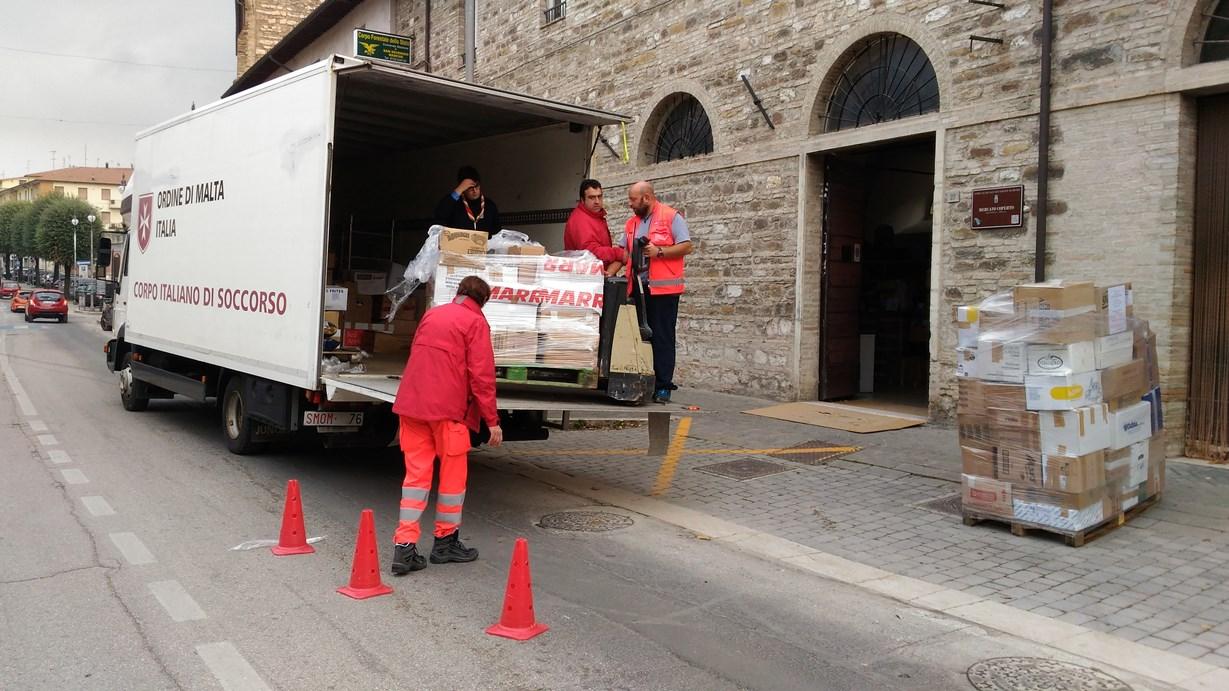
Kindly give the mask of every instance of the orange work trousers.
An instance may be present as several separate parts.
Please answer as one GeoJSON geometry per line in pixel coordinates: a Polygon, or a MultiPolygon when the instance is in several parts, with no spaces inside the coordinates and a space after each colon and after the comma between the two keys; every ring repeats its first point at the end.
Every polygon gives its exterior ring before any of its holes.
{"type": "Polygon", "coordinates": [[[420,536],[420,518],[426,508],[432,485],[434,459],[439,458],[440,468],[434,530],[435,537],[444,537],[456,531],[461,523],[467,476],[467,454],[470,447],[469,429],[464,423],[452,421],[424,421],[402,416],[400,420],[399,441],[404,457],[406,471],[400,504],[400,520],[394,537],[397,544],[415,544],[420,536]]]}

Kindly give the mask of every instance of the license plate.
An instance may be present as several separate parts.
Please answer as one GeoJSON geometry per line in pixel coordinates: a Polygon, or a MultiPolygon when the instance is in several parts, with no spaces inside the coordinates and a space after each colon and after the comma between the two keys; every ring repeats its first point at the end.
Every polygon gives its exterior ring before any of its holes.
{"type": "Polygon", "coordinates": [[[332,411],[304,411],[303,425],[309,427],[361,427],[363,423],[364,412],[332,411]]]}

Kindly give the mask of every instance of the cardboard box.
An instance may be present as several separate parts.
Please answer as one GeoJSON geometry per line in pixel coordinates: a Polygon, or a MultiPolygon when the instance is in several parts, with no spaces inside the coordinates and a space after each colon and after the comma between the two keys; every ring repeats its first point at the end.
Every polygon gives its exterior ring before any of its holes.
{"type": "Polygon", "coordinates": [[[1146,497],[1150,497],[1163,492],[1165,487],[1166,461],[1165,441],[1162,435],[1157,435],[1149,440],[1148,473],[1148,479],[1145,490],[1146,497]]]}
{"type": "Polygon", "coordinates": [[[1099,371],[1090,372],[1063,376],[1043,375],[1026,376],[1025,383],[1028,409],[1041,411],[1056,410],[1072,410],[1102,402],[1102,391],[1099,371]]]}
{"type": "Polygon", "coordinates": [[[1114,495],[1129,491],[1132,487],[1129,482],[1130,478],[1131,452],[1129,448],[1118,450],[1109,450],[1105,452],[1105,471],[1107,491],[1114,495]]]}
{"type": "Polygon", "coordinates": [[[1081,456],[1109,448],[1111,439],[1111,430],[1108,405],[1099,404],[1068,411],[1048,411],[1039,414],[1040,439],[1042,453],[1060,456],[1081,456]]]}
{"type": "Polygon", "coordinates": [[[1091,282],[1083,282],[1054,280],[1042,283],[1024,284],[1015,287],[1013,294],[1015,310],[1031,317],[1043,316],[1049,318],[1058,318],[1096,311],[1099,305],[1099,298],[1095,285],[1091,282]]]}
{"type": "Polygon", "coordinates": [[[1130,282],[1114,285],[1098,287],[1098,307],[1104,317],[1107,334],[1116,334],[1127,331],[1129,327],[1129,318],[1133,316],[1133,294],[1130,282]]]}
{"type": "Polygon", "coordinates": [[[339,286],[347,289],[346,298],[345,317],[347,321],[356,322],[371,322],[375,317],[375,308],[379,300],[370,296],[360,294],[354,282],[345,282],[339,286]]]}
{"type": "Polygon", "coordinates": [[[381,295],[387,290],[387,272],[363,271],[353,271],[353,281],[357,288],[359,294],[372,296],[381,295]]]}
{"type": "Polygon", "coordinates": [[[958,408],[963,411],[970,412],[991,407],[1010,409],[1023,409],[1026,405],[1025,387],[1020,384],[1010,384],[987,382],[976,379],[959,379],[958,383],[958,408]]]}
{"type": "Polygon", "coordinates": [[[1105,456],[1103,451],[1097,451],[1093,453],[1079,456],[1049,455],[1042,456],[1042,484],[1047,489],[1082,495],[1084,493],[1105,487],[1106,482],[1105,467],[1105,456]]]}
{"type": "Polygon", "coordinates": [[[1097,370],[1095,344],[1091,340],[1063,345],[1028,345],[1027,350],[1027,373],[1033,375],[1058,375],[1077,374],[1097,370]]]}
{"type": "Polygon", "coordinates": [[[379,354],[403,353],[408,354],[413,339],[412,335],[392,334],[374,332],[373,352],[379,354]]]}
{"type": "Polygon", "coordinates": [[[326,268],[330,270],[335,269],[337,264],[337,258],[335,252],[327,252],[327,261],[326,268]]]}
{"type": "Polygon", "coordinates": [[[956,349],[956,365],[955,369],[957,377],[966,378],[972,378],[977,376],[976,359],[977,350],[974,348],[961,347],[956,349]]]}
{"type": "Polygon", "coordinates": [[[1158,434],[1164,429],[1163,405],[1161,397],[1161,391],[1158,386],[1144,394],[1141,399],[1149,402],[1151,406],[1151,414],[1153,435],[1158,434]]]}
{"type": "Polygon", "coordinates": [[[432,279],[429,291],[431,305],[436,306],[450,302],[455,298],[459,284],[466,277],[472,275],[488,280],[489,276],[484,264],[480,260],[470,259],[458,254],[441,255],[441,260],[432,279]]]}
{"type": "Polygon", "coordinates": [[[1013,512],[1012,485],[1008,482],[964,474],[962,478],[962,505],[965,510],[980,514],[1003,517],[1011,517],[1013,512]]]}
{"type": "Polygon", "coordinates": [[[464,255],[486,255],[487,248],[488,234],[484,231],[444,228],[439,237],[439,243],[440,251],[464,255]]]}
{"type": "Polygon", "coordinates": [[[496,365],[533,364],[537,362],[538,356],[539,339],[538,332],[507,329],[492,329],[491,333],[496,365]]]}
{"type": "Polygon", "coordinates": [[[1110,413],[1111,434],[1110,447],[1115,450],[1125,448],[1136,443],[1145,441],[1152,436],[1151,417],[1151,404],[1147,401],[1141,401],[1136,404],[1110,413]]]}
{"type": "Polygon", "coordinates": [[[540,357],[541,363],[545,366],[574,369],[597,369],[597,354],[595,350],[566,349],[554,348],[549,350],[543,350],[540,357]]]}
{"type": "Polygon", "coordinates": [[[544,247],[539,245],[527,245],[525,246],[511,246],[506,248],[505,254],[512,256],[544,256],[546,252],[544,247]]]}
{"type": "Polygon", "coordinates": [[[1076,532],[1090,528],[1100,524],[1117,513],[1110,497],[1103,497],[1085,507],[1077,509],[1065,507],[1043,501],[1037,501],[1027,497],[1013,499],[1013,519],[1023,522],[1069,532],[1076,532]]]}
{"type": "Polygon", "coordinates": [[[531,303],[519,303],[497,302],[491,301],[484,306],[483,311],[492,330],[505,330],[525,332],[538,331],[538,305],[531,303]]]}
{"type": "Polygon", "coordinates": [[[1114,410],[1133,405],[1148,393],[1146,370],[1144,360],[1133,360],[1127,363],[1104,369],[1101,373],[1102,393],[1104,401],[1114,410]]]}
{"type": "Polygon", "coordinates": [[[976,359],[977,377],[984,380],[1006,383],[1024,383],[1026,347],[1024,343],[1005,343],[983,339],[979,341],[976,359]]]}
{"type": "Polygon", "coordinates": [[[333,310],[323,312],[323,320],[328,323],[330,323],[339,328],[341,328],[342,324],[341,312],[333,310]]]}
{"type": "Polygon", "coordinates": [[[996,459],[994,450],[961,445],[962,468],[964,473],[970,475],[985,478],[996,478],[996,459]]]}
{"type": "Polygon", "coordinates": [[[1134,334],[1128,330],[1113,335],[1098,337],[1094,343],[1095,347],[1095,368],[1104,369],[1131,362],[1133,357],[1134,334]]]}
{"type": "Polygon", "coordinates": [[[1067,492],[1043,488],[1015,489],[1013,495],[1015,499],[1029,501],[1056,507],[1068,511],[1079,511],[1103,502],[1107,498],[1112,496],[1103,485],[1081,492],[1067,492]]]}
{"type": "Polygon", "coordinates": [[[962,445],[974,445],[978,446],[989,445],[993,443],[990,439],[991,429],[988,417],[984,412],[971,413],[957,412],[957,427],[959,440],[962,445]]]}
{"type": "Polygon", "coordinates": [[[979,330],[979,315],[977,306],[957,306],[955,310],[955,319],[957,331],[957,344],[958,348],[976,349],[979,330]]]}
{"type": "Polygon", "coordinates": [[[375,333],[367,330],[347,328],[342,331],[342,345],[346,348],[357,348],[369,351],[373,349],[375,333]]]}
{"type": "Polygon", "coordinates": [[[324,293],[324,309],[332,311],[343,311],[347,309],[348,301],[348,288],[340,286],[326,286],[324,293]]]}

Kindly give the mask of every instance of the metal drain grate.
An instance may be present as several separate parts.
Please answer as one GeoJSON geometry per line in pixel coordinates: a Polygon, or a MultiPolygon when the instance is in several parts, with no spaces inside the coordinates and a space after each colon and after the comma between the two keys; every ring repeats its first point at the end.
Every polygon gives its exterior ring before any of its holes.
{"type": "Polygon", "coordinates": [[[960,493],[955,494],[930,500],[916,504],[916,507],[941,513],[959,516],[963,515],[962,506],[962,497],[960,493]]]}
{"type": "Polygon", "coordinates": [[[1080,691],[1133,691],[1129,685],[1097,669],[1054,660],[1023,657],[1002,657],[977,662],[968,669],[967,678],[974,687],[981,691],[1046,691],[1057,689],[1080,691]]]}
{"type": "Polygon", "coordinates": [[[537,525],[542,528],[578,532],[604,532],[616,530],[632,526],[635,522],[630,518],[621,514],[599,511],[566,511],[544,515],[537,525]]]}
{"type": "Polygon", "coordinates": [[[822,440],[810,440],[781,450],[775,453],[767,454],[771,457],[809,465],[818,465],[841,458],[848,454],[860,451],[862,447],[822,440]]]}
{"type": "Polygon", "coordinates": [[[697,467],[696,470],[740,481],[781,473],[790,470],[789,466],[751,458],[745,458],[721,463],[697,467]]]}

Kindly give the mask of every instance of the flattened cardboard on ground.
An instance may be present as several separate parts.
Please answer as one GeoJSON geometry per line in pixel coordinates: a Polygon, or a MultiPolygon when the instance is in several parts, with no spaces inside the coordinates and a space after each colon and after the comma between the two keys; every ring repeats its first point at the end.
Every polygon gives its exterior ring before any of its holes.
{"type": "Polygon", "coordinates": [[[884,414],[837,404],[818,402],[796,402],[745,411],[743,413],[782,420],[860,433],[869,433],[902,429],[925,425],[925,420],[921,418],[884,414]]]}

